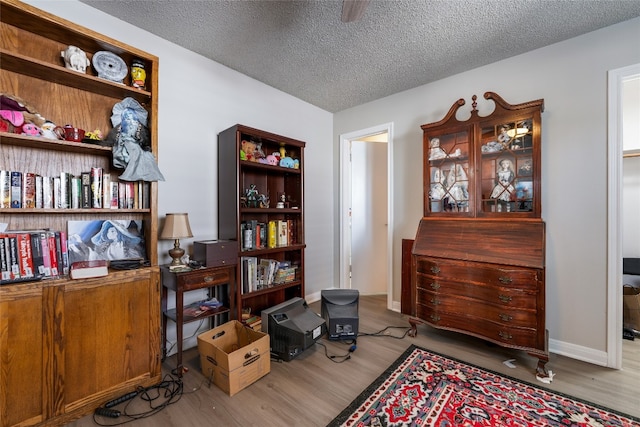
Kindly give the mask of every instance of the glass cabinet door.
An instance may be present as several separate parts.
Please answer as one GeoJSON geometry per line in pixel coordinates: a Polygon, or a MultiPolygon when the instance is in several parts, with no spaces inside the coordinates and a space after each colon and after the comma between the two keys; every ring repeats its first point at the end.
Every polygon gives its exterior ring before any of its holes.
{"type": "Polygon", "coordinates": [[[425,135],[424,143],[427,160],[425,167],[425,179],[428,183],[428,194],[425,194],[425,214],[444,212],[469,212],[470,200],[469,175],[469,134],[469,130],[463,130],[458,132],[434,136],[425,135]]]}
{"type": "Polygon", "coordinates": [[[533,119],[529,119],[480,125],[481,139],[480,153],[481,195],[480,212],[485,213],[517,213],[532,212],[534,208],[534,192],[533,119]]]}

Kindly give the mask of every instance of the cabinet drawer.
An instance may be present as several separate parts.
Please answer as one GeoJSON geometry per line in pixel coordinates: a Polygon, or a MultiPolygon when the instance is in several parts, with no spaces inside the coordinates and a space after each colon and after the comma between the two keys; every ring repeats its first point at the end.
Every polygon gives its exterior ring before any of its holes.
{"type": "Polygon", "coordinates": [[[418,304],[423,305],[435,312],[443,312],[455,315],[465,316],[466,315],[487,320],[507,326],[532,327],[536,327],[537,317],[535,306],[535,301],[531,304],[527,304],[523,306],[510,306],[507,304],[487,304],[486,302],[468,298],[430,292],[420,289],[418,291],[418,304]]]}
{"type": "Polygon", "coordinates": [[[484,303],[523,309],[536,309],[537,293],[535,290],[525,289],[517,289],[508,287],[488,286],[479,284],[467,283],[445,280],[441,280],[428,276],[417,275],[416,279],[417,289],[417,301],[421,302],[421,295],[431,292],[436,293],[441,297],[462,295],[468,298],[478,300],[484,303]]]}
{"type": "Polygon", "coordinates": [[[228,283],[230,279],[229,269],[227,268],[213,270],[207,269],[200,271],[195,271],[185,274],[183,273],[178,275],[178,281],[183,291],[186,291],[192,289],[198,289],[215,286],[222,284],[228,283]]]}
{"type": "Polygon", "coordinates": [[[468,314],[448,313],[442,310],[432,308],[418,303],[417,310],[418,317],[437,328],[449,329],[469,334],[501,344],[513,347],[522,347],[544,349],[544,342],[539,342],[539,339],[545,334],[539,334],[535,328],[531,328],[511,326],[507,326],[503,324],[494,322],[488,319],[474,316],[468,314]]]}
{"type": "Polygon", "coordinates": [[[508,286],[512,287],[533,289],[538,287],[540,283],[541,271],[537,269],[511,267],[495,264],[490,264],[470,262],[444,260],[432,258],[421,257],[417,257],[416,262],[416,270],[418,274],[422,274],[438,278],[444,278],[462,282],[483,283],[501,286],[508,286]]]}

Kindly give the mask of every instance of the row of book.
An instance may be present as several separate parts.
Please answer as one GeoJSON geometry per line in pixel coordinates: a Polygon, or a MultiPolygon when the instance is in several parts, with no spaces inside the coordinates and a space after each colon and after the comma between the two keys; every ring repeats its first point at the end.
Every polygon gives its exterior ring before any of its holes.
{"type": "Polygon", "coordinates": [[[0,262],[1,282],[5,283],[38,280],[44,278],[54,278],[69,274],[70,265],[67,244],[67,236],[65,231],[59,231],[33,230],[35,231],[9,232],[0,233],[0,262]]]}
{"type": "Polygon", "coordinates": [[[242,250],[250,250],[280,247],[296,244],[296,222],[293,220],[272,220],[266,223],[255,220],[241,222],[242,250]]]}
{"type": "Polygon", "coordinates": [[[241,259],[241,275],[240,279],[242,294],[245,294],[295,280],[295,269],[289,261],[279,261],[272,259],[260,259],[250,256],[243,256],[241,259]]]}
{"type": "Polygon", "coordinates": [[[0,170],[0,208],[70,209],[148,209],[150,202],[150,183],[142,181],[133,182],[117,180],[112,174],[104,172],[101,167],[94,167],[89,171],[76,175],[66,172],[61,172],[59,176],[43,176],[30,172],[0,170]]]}

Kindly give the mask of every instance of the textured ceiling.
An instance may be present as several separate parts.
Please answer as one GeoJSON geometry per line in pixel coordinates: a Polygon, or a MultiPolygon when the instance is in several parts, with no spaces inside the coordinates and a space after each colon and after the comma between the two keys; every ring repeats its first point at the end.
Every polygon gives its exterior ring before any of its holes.
{"type": "Polygon", "coordinates": [[[291,1],[251,1],[105,0],[80,0],[87,4],[330,112],[336,112],[468,70],[640,16],[640,0],[372,0],[360,21],[349,23],[341,22],[342,1],[329,0],[291,1]]]}

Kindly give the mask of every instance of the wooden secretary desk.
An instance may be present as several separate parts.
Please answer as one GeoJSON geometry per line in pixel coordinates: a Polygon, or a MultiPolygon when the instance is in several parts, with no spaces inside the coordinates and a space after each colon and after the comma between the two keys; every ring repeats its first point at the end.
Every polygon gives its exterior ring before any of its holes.
{"type": "Polygon", "coordinates": [[[490,115],[480,116],[477,108],[477,97],[473,95],[471,117],[461,122],[455,115],[465,103],[463,98],[454,103],[444,118],[438,122],[422,125],[424,160],[424,214],[419,225],[411,253],[411,275],[402,292],[408,302],[402,309],[403,313],[409,315],[413,337],[417,333],[416,324],[423,322],[435,327],[473,335],[501,346],[524,350],[539,359],[536,371],[538,375],[547,376],[545,365],[548,361],[548,339],[545,322],[545,225],[541,218],[540,152],[542,100],[512,105],[493,92],[486,92],[483,98],[494,101],[495,109],[490,115]]]}

